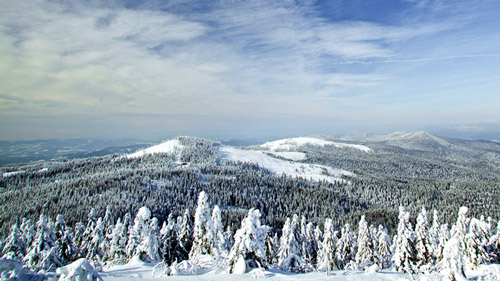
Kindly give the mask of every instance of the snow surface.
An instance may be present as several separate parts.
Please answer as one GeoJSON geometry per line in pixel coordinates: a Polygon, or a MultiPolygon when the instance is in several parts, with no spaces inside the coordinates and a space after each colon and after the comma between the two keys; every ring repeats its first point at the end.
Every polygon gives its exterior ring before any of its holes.
{"type": "Polygon", "coordinates": [[[173,139],[162,143],[136,152],[128,155],[126,157],[130,159],[131,158],[138,158],[143,156],[146,155],[162,153],[169,154],[177,154],[181,152],[184,148],[184,146],[180,143],[178,139],[173,139]]]}
{"type": "Polygon", "coordinates": [[[301,163],[278,159],[270,156],[261,151],[249,150],[243,150],[231,147],[220,147],[221,161],[245,162],[259,165],[259,167],[266,169],[278,175],[282,175],[282,174],[293,177],[300,177],[308,180],[317,181],[325,181],[333,183],[337,181],[344,181],[340,178],[343,176],[355,176],[354,173],[340,169],[336,169],[322,165],[314,164],[301,163]]]}
{"type": "Polygon", "coordinates": [[[58,281],[97,281],[102,280],[100,276],[97,272],[88,261],[87,259],[81,258],[70,264],[63,267],[57,269],[57,274],[60,275],[58,281]]]}
{"type": "Polygon", "coordinates": [[[363,152],[370,152],[373,150],[367,146],[363,145],[352,144],[328,141],[322,139],[310,137],[298,137],[296,138],[291,138],[273,141],[262,144],[261,147],[269,149],[273,151],[280,150],[294,150],[302,146],[308,145],[315,146],[326,146],[330,145],[339,148],[346,148],[355,149],[359,150],[363,152]]]}
{"type": "Polygon", "coordinates": [[[15,171],[11,172],[7,172],[2,174],[3,179],[4,178],[12,176],[19,174],[21,174],[25,172],[26,171],[15,171]]]}
{"type": "Polygon", "coordinates": [[[307,158],[305,153],[301,152],[288,151],[282,152],[278,152],[270,151],[265,153],[269,154],[286,159],[294,161],[301,161],[306,159],[307,158]]]}
{"type": "MultiPolygon", "coordinates": [[[[362,271],[333,271],[328,275],[324,272],[313,272],[301,274],[295,274],[281,271],[275,268],[268,270],[255,269],[244,274],[230,274],[221,269],[211,269],[198,271],[196,275],[181,275],[156,278],[152,277],[152,269],[155,264],[150,264],[145,263],[141,264],[131,264],[111,267],[104,270],[101,275],[104,281],[124,281],[139,280],[150,281],[159,280],[186,281],[197,280],[201,281],[206,280],[218,280],[222,281],[243,280],[254,280],[259,277],[271,280],[314,280],[323,281],[327,280],[344,281],[360,280],[361,281],[395,281],[412,280],[408,274],[392,272],[383,270],[375,273],[366,273],[362,271]]],[[[413,280],[419,280],[437,281],[442,279],[442,275],[420,275],[413,280]]]]}

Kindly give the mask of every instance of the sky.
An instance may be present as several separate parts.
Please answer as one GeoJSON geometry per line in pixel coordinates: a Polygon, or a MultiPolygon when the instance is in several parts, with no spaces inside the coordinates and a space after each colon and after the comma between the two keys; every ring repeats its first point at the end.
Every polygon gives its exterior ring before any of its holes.
{"type": "Polygon", "coordinates": [[[319,134],[336,135],[352,132],[387,133],[397,131],[443,130],[462,132],[500,131],[500,0],[451,1],[445,0],[334,0],[321,1],[225,0],[216,1],[160,0],[129,1],[69,0],[18,0],[0,2],[0,140],[18,140],[64,138],[158,138],[179,135],[207,137],[271,137],[319,134]]]}

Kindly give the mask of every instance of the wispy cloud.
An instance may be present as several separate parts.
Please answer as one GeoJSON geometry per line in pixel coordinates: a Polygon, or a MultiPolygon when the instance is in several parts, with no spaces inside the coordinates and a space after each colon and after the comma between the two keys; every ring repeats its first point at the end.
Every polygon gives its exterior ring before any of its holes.
{"type": "MultiPolygon", "coordinates": [[[[403,21],[391,25],[359,20],[336,21],[323,17],[314,1],[220,1],[216,2],[170,1],[147,1],[134,3],[134,7],[122,5],[118,2],[96,2],[35,0],[35,1],[0,2],[0,94],[1,116],[16,116],[20,111],[34,115],[83,114],[103,115],[180,114],[234,118],[262,115],[271,116],[279,115],[323,117],[339,117],[334,111],[345,105],[367,104],[365,92],[369,89],[372,97],[373,89],[386,90],[384,84],[397,82],[397,70],[387,70],[384,65],[402,63],[420,63],[457,58],[475,58],[498,57],[496,53],[466,54],[420,58],[421,51],[413,53],[402,52],[401,48],[416,42],[424,44],[430,41],[418,41],[456,28],[455,21],[403,21]]],[[[431,1],[416,6],[429,7],[431,1]]],[[[384,92],[380,95],[385,98],[391,94],[384,92]]]]}

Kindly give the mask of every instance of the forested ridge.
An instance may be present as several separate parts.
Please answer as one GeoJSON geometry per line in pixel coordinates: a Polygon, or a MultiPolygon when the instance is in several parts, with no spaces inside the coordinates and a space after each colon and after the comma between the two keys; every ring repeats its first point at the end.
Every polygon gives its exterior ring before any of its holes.
{"type": "Polygon", "coordinates": [[[411,213],[416,213],[421,206],[441,210],[440,215],[444,221],[454,221],[459,206],[468,206],[472,215],[482,215],[496,217],[500,210],[499,169],[496,162],[487,162],[485,158],[459,154],[443,155],[421,151],[407,150],[374,144],[375,153],[364,153],[354,150],[325,147],[302,146],[299,150],[308,156],[303,162],[321,164],[353,171],[357,176],[336,183],[314,182],[302,179],[276,175],[253,164],[220,161],[217,154],[221,143],[195,138],[179,137],[185,147],[180,155],[162,154],[145,155],[139,158],[129,158],[119,155],[68,160],[40,162],[2,167],[4,175],[0,180],[1,231],[5,237],[9,226],[21,217],[37,219],[42,212],[49,216],[64,215],[69,225],[84,220],[92,207],[101,215],[110,206],[117,219],[128,212],[133,213],[143,206],[148,206],[160,222],[165,221],[167,214],[173,213],[178,216],[181,210],[194,207],[198,193],[203,190],[209,193],[211,202],[221,207],[224,222],[234,230],[248,209],[255,208],[261,210],[263,222],[277,229],[282,228],[286,217],[294,214],[303,215],[311,221],[321,225],[326,217],[335,217],[333,224],[338,227],[346,223],[355,224],[364,213],[371,224],[384,221],[391,232],[395,229],[399,205],[405,206],[411,213]]]}

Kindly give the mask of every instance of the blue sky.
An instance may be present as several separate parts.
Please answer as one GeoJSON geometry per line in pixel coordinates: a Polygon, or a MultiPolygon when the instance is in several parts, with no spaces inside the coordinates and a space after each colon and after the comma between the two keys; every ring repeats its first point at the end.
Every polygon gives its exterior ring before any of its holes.
{"type": "Polygon", "coordinates": [[[0,2],[0,140],[86,137],[101,138],[127,137],[158,138],[179,135],[193,135],[205,137],[272,137],[316,134],[337,135],[354,131],[381,133],[396,131],[434,130],[479,131],[500,127],[500,2],[492,0],[476,1],[416,0],[248,1],[229,0],[215,1],[156,0],[150,1],[73,1],[22,0],[0,2]]]}

